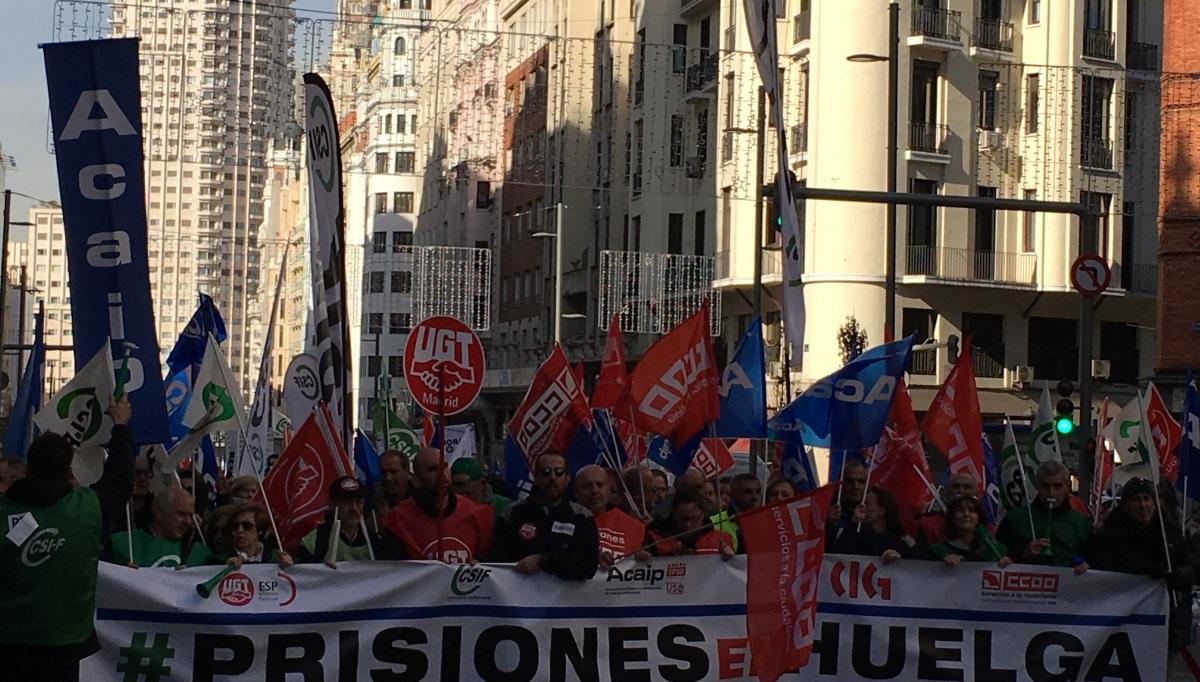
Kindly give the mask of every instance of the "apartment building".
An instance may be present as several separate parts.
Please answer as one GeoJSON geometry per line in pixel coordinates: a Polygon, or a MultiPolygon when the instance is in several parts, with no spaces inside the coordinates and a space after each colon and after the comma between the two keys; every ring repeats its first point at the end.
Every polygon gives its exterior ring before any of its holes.
{"type": "Polygon", "coordinates": [[[294,95],[290,62],[292,12],[285,3],[217,3],[210,0],[150,0],[139,4],[113,4],[109,27],[112,37],[140,37],[140,67],[151,282],[161,350],[165,355],[196,308],[196,291],[212,294],[229,327],[229,338],[224,345],[231,367],[248,395],[254,380],[261,347],[249,332],[251,311],[258,307],[262,258],[258,246],[270,139],[293,127],[294,95]]]}
{"type": "MultiPolygon", "coordinates": [[[[33,318],[39,301],[44,304],[44,341],[48,347],[66,347],[66,350],[47,350],[44,371],[46,395],[51,395],[74,377],[73,331],[62,208],[53,202],[30,207],[24,240],[11,240],[7,246],[10,279],[16,286],[8,291],[14,296],[11,305],[25,305],[24,343],[31,343],[33,318]],[[25,301],[21,301],[23,289],[25,301]]],[[[21,334],[7,325],[16,324],[21,327],[19,315],[13,315],[6,322],[6,336],[15,340],[21,334]]],[[[18,377],[23,368],[18,368],[14,354],[4,365],[10,377],[18,377]]]]}

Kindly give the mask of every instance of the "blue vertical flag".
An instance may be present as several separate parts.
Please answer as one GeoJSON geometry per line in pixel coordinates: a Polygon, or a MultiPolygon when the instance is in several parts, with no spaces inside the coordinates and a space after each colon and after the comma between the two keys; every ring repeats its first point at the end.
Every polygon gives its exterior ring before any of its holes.
{"type": "Polygon", "coordinates": [[[592,409],[592,424],[582,424],[577,428],[573,439],[567,451],[568,466],[572,479],[577,471],[588,464],[595,464],[610,468],[622,469],[628,457],[611,421],[607,410],[592,409]]]}
{"type": "Polygon", "coordinates": [[[130,425],[137,444],[164,443],[169,437],[163,382],[149,277],[143,158],[138,42],[137,38],[42,44],[46,70],[53,139],[63,215],[74,338],[75,365],[82,368],[110,340],[116,366],[129,350],[128,377],[122,380],[136,416],[130,425]]]}
{"type": "Polygon", "coordinates": [[[201,364],[206,347],[208,335],[212,334],[218,343],[223,343],[227,336],[226,328],[223,319],[212,298],[206,294],[199,293],[199,306],[186,326],[181,332],[167,359],[169,375],[173,376],[186,369],[197,367],[201,364]]]}
{"type": "Polygon", "coordinates": [[[875,447],[879,441],[899,379],[905,370],[914,337],[910,337],[873,348],[860,355],[836,372],[817,381],[770,420],[767,428],[782,433],[799,433],[805,445],[847,450],[858,450],[875,447]]]}
{"type": "Polygon", "coordinates": [[[379,460],[379,454],[361,429],[356,429],[354,447],[354,461],[356,476],[363,485],[370,487],[380,479],[379,460]]]}
{"type": "MultiPolygon", "coordinates": [[[[779,469],[781,477],[791,481],[797,492],[805,492],[817,488],[820,484],[811,458],[798,434],[772,434],[772,439],[777,435],[784,436],[775,443],[782,451],[779,460],[779,469]]],[[[832,473],[831,468],[830,480],[834,480],[832,473]]]]}
{"type": "Polygon", "coordinates": [[[982,447],[984,474],[984,495],[980,501],[984,510],[986,523],[993,527],[1000,522],[1003,508],[1000,499],[1000,470],[998,461],[988,440],[985,435],[982,439],[982,447]]]}
{"type": "Polygon", "coordinates": [[[509,497],[514,500],[521,499],[528,495],[533,485],[531,474],[526,463],[526,458],[520,447],[510,434],[506,432],[504,443],[504,450],[505,466],[504,477],[509,497]]]}
{"type": "Polygon", "coordinates": [[[703,430],[677,448],[672,447],[670,439],[657,435],[648,443],[646,455],[650,460],[668,470],[675,476],[680,476],[687,472],[695,455],[699,451],[703,438],[708,436],[707,430],[703,430]]]}
{"type": "Polygon", "coordinates": [[[715,436],[723,438],[767,438],[765,396],[765,366],[761,319],[756,316],[742,337],[731,361],[725,366],[722,376],[719,391],[721,397],[719,418],[716,424],[715,436]]]}
{"type": "Polygon", "coordinates": [[[1186,486],[1186,495],[1194,500],[1200,501],[1200,399],[1190,368],[1187,372],[1184,406],[1181,422],[1183,436],[1177,450],[1180,463],[1180,473],[1175,484],[1182,492],[1186,486]]]}
{"type": "Polygon", "coordinates": [[[39,301],[39,308],[35,318],[33,344],[28,360],[21,375],[16,398],[10,413],[3,445],[4,456],[25,460],[33,426],[33,417],[40,407],[42,398],[45,352],[43,328],[44,306],[39,301]]]}

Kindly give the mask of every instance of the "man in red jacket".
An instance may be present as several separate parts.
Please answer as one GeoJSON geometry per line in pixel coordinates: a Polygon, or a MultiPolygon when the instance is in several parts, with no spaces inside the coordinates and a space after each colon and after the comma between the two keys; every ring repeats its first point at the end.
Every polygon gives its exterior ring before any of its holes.
{"type": "Polygon", "coordinates": [[[455,493],[451,489],[447,467],[436,448],[422,448],[414,458],[412,475],[413,491],[411,496],[391,509],[384,518],[380,554],[382,559],[429,559],[451,564],[464,564],[477,562],[488,549],[491,541],[493,521],[492,508],[455,493]],[[438,488],[444,492],[442,514],[439,520],[438,488]]]}
{"type": "Polygon", "coordinates": [[[616,506],[608,505],[611,484],[609,480],[608,471],[596,465],[588,465],[577,471],[574,488],[576,501],[592,514],[599,534],[600,565],[606,569],[611,566],[616,558],[629,554],[643,545],[645,533],[645,525],[616,506]]]}

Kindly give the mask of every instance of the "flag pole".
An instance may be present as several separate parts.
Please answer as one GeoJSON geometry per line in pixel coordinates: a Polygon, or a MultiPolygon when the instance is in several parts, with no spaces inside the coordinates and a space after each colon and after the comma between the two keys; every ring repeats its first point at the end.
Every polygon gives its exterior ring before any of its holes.
{"type": "Polygon", "coordinates": [[[435,425],[435,433],[438,439],[439,460],[437,492],[438,496],[437,509],[437,561],[442,561],[444,517],[446,504],[445,439],[444,427],[445,423],[445,366],[443,361],[439,366],[438,390],[439,394],[437,423],[435,425]]]}
{"type": "Polygon", "coordinates": [[[944,512],[946,509],[946,505],[941,499],[939,490],[932,483],[924,474],[920,468],[910,462],[910,467],[915,471],[922,482],[931,493],[933,497],[928,509],[932,509],[933,504],[935,503],[942,507],[944,512]]]}
{"type": "Polygon", "coordinates": [[[133,542],[133,532],[134,528],[132,522],[131,505],[129,501],[127,501],[125,507],[127,525],[128,547],[129,565],[135,565],[134,559],[133,542]]]}
{"type": "MultiPolygon", "coordinates": [[[[1029,492],[1029,482],[1028,473],[1025,467],[1024,458],[1019,446],[1014,435],[1013,440],[1015,453],[1022,478],[1022,492],[1024,493],[1025,503],[1029,510],[1029,516],[1031,535],[1031,541],[1037,539],[1037,535],[1033,518],[1033,500],[1029,492]]],[[[1005,419],[1006,429],[1011,429],[1011,425],[1008,414],[1005,414],[1005,419]]]]}

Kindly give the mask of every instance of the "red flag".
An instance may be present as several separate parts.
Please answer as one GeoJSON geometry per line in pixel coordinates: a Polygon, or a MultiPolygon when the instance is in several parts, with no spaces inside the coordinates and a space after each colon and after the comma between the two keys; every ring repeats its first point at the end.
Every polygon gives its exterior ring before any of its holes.
{"type": "Polygon", "coordinates": [[[606,409],[615,411],[627,400],[629,389],[629,380],[621,335],[619,314],[614,314],[611,321],[601,363],[601,367],[592,396],[591,406],[596,409],[606,409]]]}
{"type": "Polygon", "coordinates": [[[825,549],[825,526],[828,508],[832,502],[835,486],[827,485],[795,498],[762,507],[738,517],[748,553],[746,589],[747,609],[747,630],[752,662],[752,673],[767,682],[775,682],[782,674],[808,665],[814,641],[818,583],[825,549]]]}
{"type": "Polygon", "coordinates": [[[914,413],[911,400],[904,382],[899,381],[890,408],[889,419],[890,425],[885,428],[880,442],[869,460],[871,482],[891,492],[896,496],[901,517],[906,523],[932,501],[932,495],[926,482],[932,480],[914,413]]]}
{"type": "Polygon", "coordinates": [[[1182,429],[1172,416],[1156,387],[1150,383],[1146,408],[1146,418],[1150,426],[1150,431],[1160,462],[1160,472],[1173,484],[1178,476],[1180,462],[1175,450],[1182,440],[1182,429]]]}
{"type": "Polygon", "coordinates": [[[327,511],[329,490],[334,481],[343,476],[353,475],[353,466],[339,439],[328,408],[322,402],[295,433],[294,437],[271,468],[263,482],[258,501],[265,495],[281,536],[280,541],[285,550],[293,551],[303,537],[317,526],[327,511]]]}
{"type": "Polygon", "coordinates": [[[700,470],[705,476],[706,480],[713,480],[730,469],[735,465],[733,457],[724,441],[719,438],[705,438],[701,440],[701,445],[692,458],[691,466],[700,470]]]}
{"type": "Polygon", "coordinates": [[[508,425],[509,432],[531,466],[534,459],[547,450],[566,451],[579,424],[590,423],[590,413],[586,398],[561,347],[556,344],[551,354],[539,367],[533,378],[525,396],[508,425]]]}
{"type": "Polygon", "coordinates": [[[982,484],[984,480],[983,467],[981,417],[971,359],[971,345],[969,337],[964,340],[961,353],[945,382],[935,396],[922,424],[926,439],[949,460],[951,476],[962,472],[969,474],[982,484]]]}
{"type": "Polygon", "coordinates": [[[708,424],[716,421],[719,415],[719,383],[708,325],[708,307],[706,303],[702,308],[651,346],[640,360],[631,377],[630,391],[635,407],[635,422],[638,428],[667,437],[677,449],[698,433],[708,424]]]}
{"type": "Polygon", "coordinates": [[[1093,519],[1101,519],[1103,489],[1110,481],[1113,471],[1114,463],[1111,449],[1102,435],[1112,417],[1109,413],[1109,401],[1106,396],[1102,404],[1095,441],[1094,466],[1091,494],[1091,505],[1090,514],[1093,519]]]}

